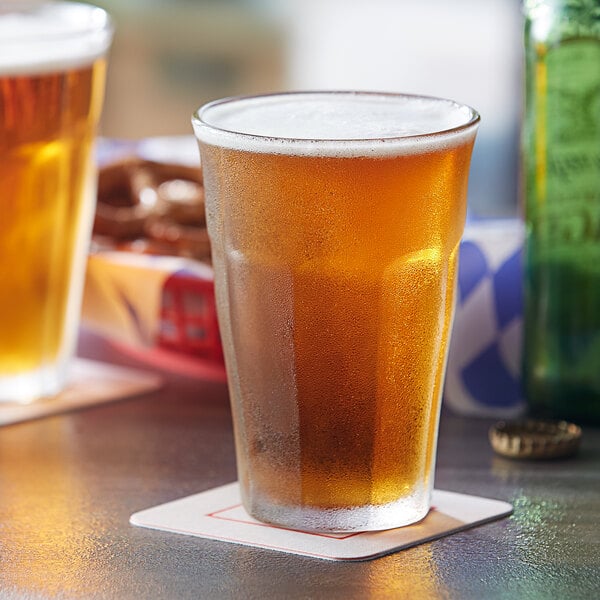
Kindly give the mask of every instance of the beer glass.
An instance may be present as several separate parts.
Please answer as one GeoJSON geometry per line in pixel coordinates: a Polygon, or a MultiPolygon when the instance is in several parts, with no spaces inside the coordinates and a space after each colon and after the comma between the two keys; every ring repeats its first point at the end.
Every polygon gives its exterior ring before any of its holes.
{"type": "Polygon", "coordinates": [[[314,531],[361,531],[398,527],[423,519],[430,507],[440,405],[455,296],[459,244],[464,226],[469,163],[480,116],[470,108],[444,99],[379,93],[308,92],[225,99],[205,105],[192,117],[204,171],[208,227],[212,246],[218,311],[231,396],[239,477],[244,505],[254,518],[294,529],[314,531]]]}
{"type": "Polygon", "coordinates": [[[112,38],[111,20],[102,9],[88,5],[66,2],[0,2],[0,401],[29,402],[55,394],[63,387],[68,366],[75,347],[85,266],[95,201],[96,176],[92,156],[94,137],[103,99],[106,63],[104,59],[112,38]]]}

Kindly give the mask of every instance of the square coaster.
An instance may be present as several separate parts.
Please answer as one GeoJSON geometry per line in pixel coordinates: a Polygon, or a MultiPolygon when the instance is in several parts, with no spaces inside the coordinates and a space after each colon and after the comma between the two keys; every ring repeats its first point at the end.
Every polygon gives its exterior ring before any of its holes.
{"type": "Polygon", "coordinates": [[[76,358],[71,366],[65,389],[57,395],[28,404],[0,403],[0,426],[36,419],[113,401],[159,389],[163,384],[162,378],[154,373],[85,359],[76,358]]]}
{"type": "Polygon", "coordinates": [[[331,560],[358,560],[371,559],[476,526],[511,514],[512,506],[506,502],[439,490],[433,490],[432,509],[424,520],[416,524],[386,531],[339,534],[309,533],[286,529],[266,524],[255,520],[247,514],[241,504],[239,484],[235,482],[230,484],[137,512],[131,516],[130,521],[133,525],[211,539],[331,560]]]}

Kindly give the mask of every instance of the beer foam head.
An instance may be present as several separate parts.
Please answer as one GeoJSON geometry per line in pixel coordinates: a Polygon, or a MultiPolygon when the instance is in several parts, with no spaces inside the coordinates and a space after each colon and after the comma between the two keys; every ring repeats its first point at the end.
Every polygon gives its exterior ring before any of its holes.
{"type": "Polygon", "coordinates": [[[479,117],[473,109],[449,100],[409,95],[359,92],[301,92],[228,99],[208,104],[199,110],[193,119],[194,131],[201,142],[248,151],[311,155],[349,156],[424,152],[429,147],[439,147],[462,142],[474,136],[479,117]]]}
{"type": "Polygon", "coordinates": [[[112,37],[112,28],[110,19],[104,10],[90,5],[67,2],[41,4],[32,2],[10,2],[0,6],[0,75],[11,74],[31,74],[62,70],[89,64],[108,50],[112,37]]]}

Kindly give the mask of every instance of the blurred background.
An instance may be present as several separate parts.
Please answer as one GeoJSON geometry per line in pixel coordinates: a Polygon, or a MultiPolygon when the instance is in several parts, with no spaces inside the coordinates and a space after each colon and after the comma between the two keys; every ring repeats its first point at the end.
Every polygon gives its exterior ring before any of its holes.
{"type": "Polygon", "coordinates": [[[517,215],[518,175],[518,137],[521,107],[522,20],[519,0],[95,0],[112,14],[117,30],[111,54],[102,135],[113,138],[137,139],[155,136],[191,134],[190,115],[203,103],[223,96],[295,89],[352,89],[394,91],[443,96],[474,106],[483,118],[473,157],[469,194],[469,205],[471,217],[500,217],[517,215]]]}

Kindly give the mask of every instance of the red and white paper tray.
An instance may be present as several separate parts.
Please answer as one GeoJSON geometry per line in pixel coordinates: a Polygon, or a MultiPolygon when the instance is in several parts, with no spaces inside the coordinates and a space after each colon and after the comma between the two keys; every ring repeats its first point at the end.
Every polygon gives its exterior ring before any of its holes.
{"type": "Polygon", "coordinates": [[[82,313],[82,323],[88,329],[108,339],[121,350],[148,364],[189,375],[221,380],[225,379],[222,348],[218,327],[214,293],[212,268],[200,262],[180,257],[140,255],[134,253],[105,251],[89,255],[82,313]]]}
{"type": "Polygon", "coordinates": [[[341,534],[309,533],[286,529],[259,522],[248,516],[241,504],[239,486],[236,482],[135,513],[130,517],[130,523],[137,526],[301,555],[330,560],[361,560],[370,559],[401,550],[507,516],[512,513],[512,506],[506,502],[439,490],[433,491],[433,508],[425,519],[414,525],[384,531],[341,534]]]}

